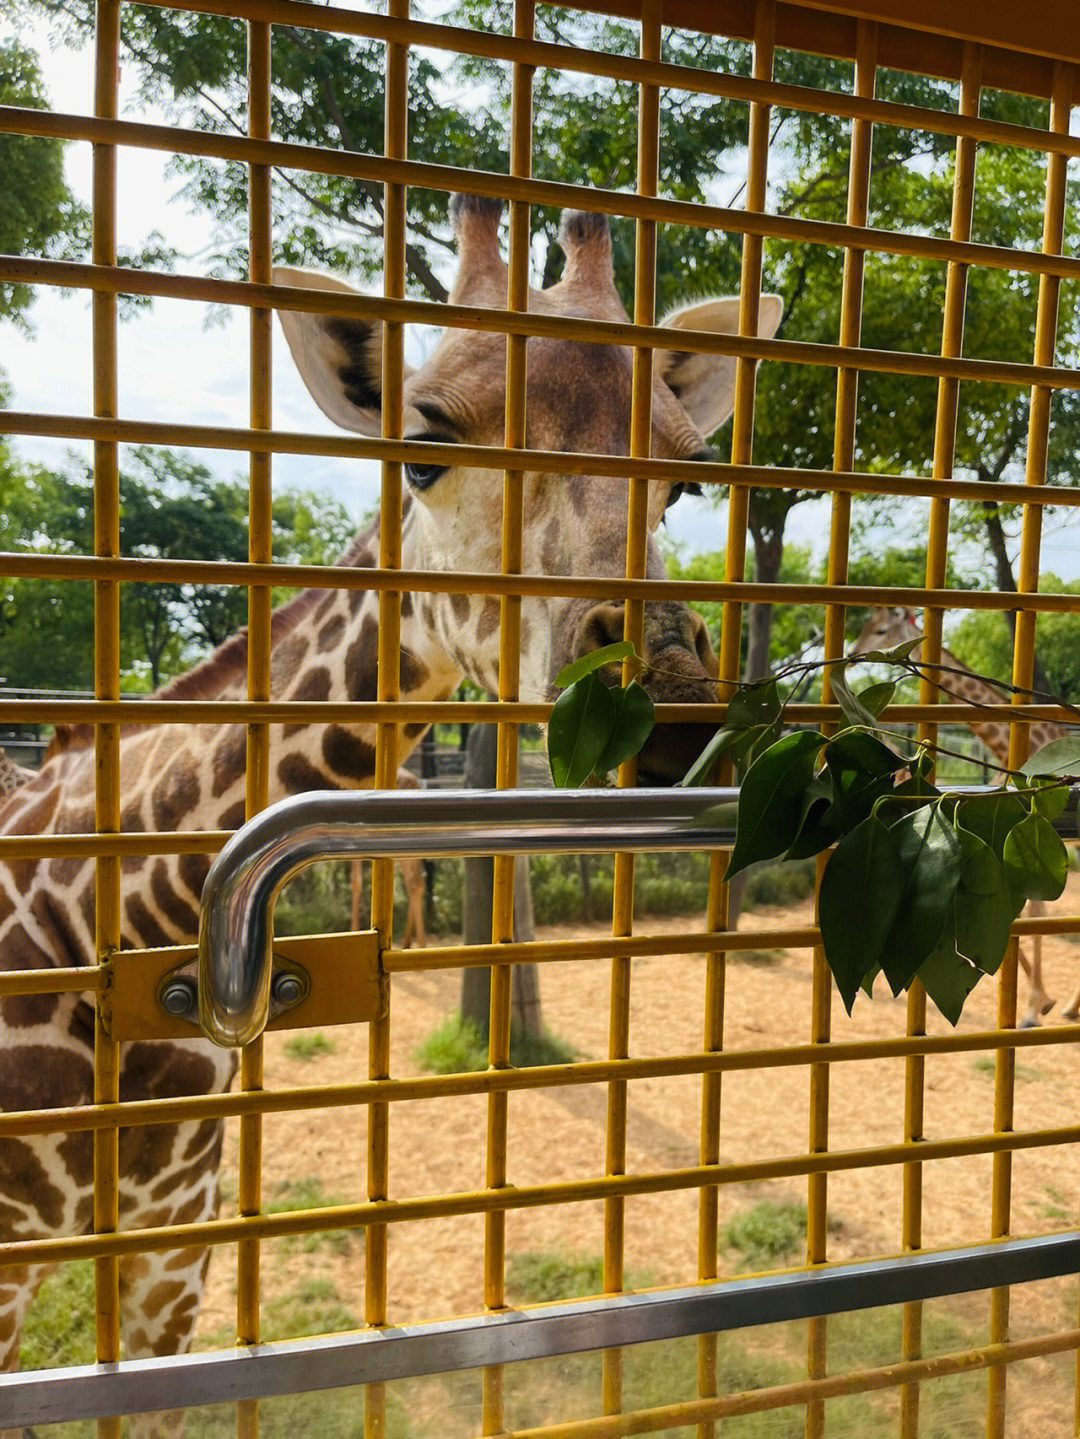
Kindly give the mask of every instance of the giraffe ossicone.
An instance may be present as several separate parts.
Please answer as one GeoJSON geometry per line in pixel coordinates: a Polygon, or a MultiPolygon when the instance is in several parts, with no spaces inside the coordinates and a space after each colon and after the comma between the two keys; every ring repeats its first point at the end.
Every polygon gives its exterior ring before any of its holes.
{"type": "MultiPolygon", "coordinates": [[[[244,818],[245,726],[131,724],[120,731],[122,828],[127,831],[235,828],[244,818]]],[[[536,338],[528,341],[527,444],[535,449],[620,456],[629,452],[632,354],[621,346],[536,338]]],[[[372,590],[338,588],[306,591],[275,612],[272,623],[272,696],[284,700],[375,700],[379,597],[372,590]]],[[[87,995],[34,993],[0,999],[0,1093],[8,1111],[88,1104],[93,1097],[93,1007],[87,995]]],[[[535,574],[622,577],[626,547],[627,483],[602,475],[528,472],[524,479],[524,570],[535,574]]],[[[94,964],[94,864],[85,858],[53,858],[0,864],[0,967],[9,971],[94,964]]],[[[423,464],[407,464],[403,560],[407,568],[499,572],[502,471],[423,464]]],[[[425,364],[405,377],[405,437],[503,446],[506,337],[448,329],[425,364]]],[[[120,1223],[125,1228],[199,1221],[216,1211],[221,1125],[208,1121],[121,1130],[120,1223]]],[[[679,349],[679,330],[737,331],[738,300],[720,298],[671,315],[672,347],[656,351],[652,407],[652,455],[670,461],[710,458],[704,441],[733,408],[736,361],[679,349]]],[[[401,696],[416,701],[446,699],[465,673],[492,692],[498,684],[499,601],[496,597],[420,592],[402,596],[401,696]]],[[[93,1136],[82,1133],[0,1139],[0,1241],[78,1233],[92,1226],[93,1136]]],[[[362,318],[282,310],[282,325],[301,374],[322,410],[347,429],[379,433],[382,388],[379,325],[362,318]]],[[[191,1248],[120,1260],[125,1354],[131,1357],[182,1352],[189,1343],[200,1300],[208,1252],[191,1248]]],[[[84,726],[59,730],[39,774],[0,800],[0,834],[84,833],[95,829],[93,730],[84,726]]],[[[208,859],[190,854],[124,859],[121,869],[123,944],[137,948],[191,942],[208,859]]],[[[525,597],[521,607],[521,697],[543,701],[566,661],[623,635],[620,601],[525,597]]],[[[375,772],[374,724],[290,724],[272,727],[271,799],[314,789],[372,785],[375,772]]],[[[646,686],[658,702],[697,703],[713,700],[716,664],[703,620],[681,603],[665,601],[645,606],[646,686]]],[[[607,221],[569,213],[560,232],[568,263],[561,282],[528,298],[533,313],[626,321],[615,289],[607,221]]],[[[128,1043],[121,1052],[120,1098],[167,1097],[225,1089],[233,1075],[235,1056],[204,1041],[128,1043]]],[[[498,250],[499,206],[460,196],[451,206],[461,260],[450,300],[459,305],[505,305],[507,272],[498,250]]],[[[175,699],[234,699],[246,694],[247,636],[243,630],[160,693],[175,699]]],[[[680,777],[709,734],[704,725],[660,725],[640,761],[641,778],[668,783],[680,777]]],[[[0,1271],[0,1368],[15,1365],[26,1310],[44,1272],[38,1268],[0,1271]]],[[[654,532],[683,481],[649,482],[647,576],[666,574],[654,532]]],[[[361,568],[379,564],[378,518],[338,563],[361,568]]],[[[180,1432],[175,1415],[134,1421],[134,1439],[180,1432]]],[[[277,281],[344,292],[339,280],[284,269],[277,281]]],[[[765,296],[760,331],[771,335],[780,319],[780,300],[765,296]]],[[[403,725],[400,758],[420,740],[425,724],[403,725]]]]}

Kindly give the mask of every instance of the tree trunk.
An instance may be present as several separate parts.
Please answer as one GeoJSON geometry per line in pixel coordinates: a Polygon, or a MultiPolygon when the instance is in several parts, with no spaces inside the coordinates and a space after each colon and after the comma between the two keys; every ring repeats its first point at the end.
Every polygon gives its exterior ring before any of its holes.
{"type": "MultiPolygon", "coordinates": [[[[492,916],[494,885],[494,862],[489,856],[465,859],[463,903],[463,939],[466,944],[490,944],[492,939],[492,916]]],[[[494,789],[496,780],[497,729],[493,724],[472,725],[466,746],[465,781],[466,788],[494,789]]],[[[513,966],[512,1018],[524,1034],[539,1035],[543,1030],[537,968],[534,964],[513,966]]],[[[491,969],[483,966],[467,967],[462,974],[461,1018],[471,1020],[484,1035],[490,1034],[491,969]]],[[[519,856],[515,862],[514,940],[526,942],[535,938],[527,856],[519,856]]]]}
{"type": "MultiPolygon", "coordinates": [[[[1007,546],[1007,542],[1000,516],[1000,506],[995,502],[983,502],[984,525],[994,562],[996,585],[999,591],[1017,593],[1017,587],[1007,546]]],[[[1051,692],[1049,682],[1036,653],[1034,657],[1033,688],[1047,694],[1051,692]]],[[[1016,634],[1016,611],[1006,611],[1006,618],[1014,645],[1016,634]]]]}

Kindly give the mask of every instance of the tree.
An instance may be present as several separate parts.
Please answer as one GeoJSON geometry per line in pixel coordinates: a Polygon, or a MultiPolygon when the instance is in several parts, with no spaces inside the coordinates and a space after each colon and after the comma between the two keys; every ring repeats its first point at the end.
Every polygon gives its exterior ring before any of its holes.
{"type": "MultiPolygon", "coordinates": [[[[246,561],[248,553],[247,488],[245,482],[215,480],[208,469],[181,452],[135,447],[120,474],[122,553],[138,557],[246,561]]],[[[228,637],[246,621],[247,597],[241,586],[177,583],[125,584],[121,604],[121,662],[128,688],[156,687],[228,637]]],[[[0,592],[0,639],[6,683],[27,688],[89,688],[92,684],[93,587],[41,579],[8,579],[0,592]]],[[[93,552],[93,484],[89,474],[75,470],[57,473],[40,466],[17,463],[6,448],[0,451],[0,549],[88,554],[93,552]]],[[[325,563],[337,557],[356,528],[343,506],[320,494],[285,490],[273,503],[275,557],[290,562],[325,563]]]]}

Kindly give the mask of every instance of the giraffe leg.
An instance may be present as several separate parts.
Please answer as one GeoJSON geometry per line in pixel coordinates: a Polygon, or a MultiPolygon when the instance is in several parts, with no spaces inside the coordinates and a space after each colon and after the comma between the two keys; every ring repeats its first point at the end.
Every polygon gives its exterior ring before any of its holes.
{"type": "MultiPolygon", "coordinates": [[[[1029,980],[1029,994],[1028,1005],[1020,1027],[1026,1028],[1038,1026],[1040,1018],[1051,1011],[1056,1001],[1047,994],[1043,986],[1042,973],[1042,936],[1036,933],[1032,938],[1030,963],[1021,949],[1020,958],[1029,980]]],[[[1028,909],[1032,916],[1039,917],[1045,913],[1044,901],[1034,900],[1029,903],[1028,909]]]]}
{"type": "Polygon", "coordinates": [[[1069,1001],[1066,1007],[1062,1012],[1062,1018],[1070,1022],[1074,1022],[1080,1018],[1080,988],[1078,988],[1069,1001]]]}
{"type": "Polygon", "coordinates": [[[403,941],[403,948],[408,948],[415,941],[421,947],[426,947],[428,943],[424,918],[425,881],[424,877],[423,860],[416,858],[407,858],[399,861],[401,871],[407,895],[408,903],[405,931],[403,941]]]}
{"type": "MultiPolygon", "coordinates": [[[[208,1248],[194,1247],[188,1249],[126,1256],[120,1262],[121,1314],[125,1357],[131,1359],[179,1354],[188,1352],[203,1293],[210,1252],[208,1248]]],[[[177,1397],[170,1380],[163,1378],[160,1396],[162,1409],[131,1417],[130,1439],[184,1439],[184,1410],[165,1407],[177,1397]]]]}
{"type": "MultiPolygon", "coordinates": [[[[0,1372],[14,1372],[19,1366],[19,1353],[24,1323],[34,1297],[42,1282],[56,1265],[36,1265],[32,1266],[12,1266],[0,1271],[0,1372]]],[[[0,1439],[24,1439],[25,1431],[20,1428],[0,1430],[0,1439]]]]}

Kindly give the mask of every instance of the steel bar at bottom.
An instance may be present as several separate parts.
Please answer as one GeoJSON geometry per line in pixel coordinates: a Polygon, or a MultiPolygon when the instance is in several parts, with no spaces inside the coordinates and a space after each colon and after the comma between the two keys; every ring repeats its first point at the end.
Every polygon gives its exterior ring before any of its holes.
{"type": "Polygon", "coordinates": [[[393,1327],[222,1351],[0,1376],[0,1424],[13,1428],[209,1404],[397,1380],[770,1324],[1053,1278],[1080,1272],[1080,1230],[1061,1234],[645,1294],[622,1295],[563,1305],[414,1326],[393,1327]]]}

